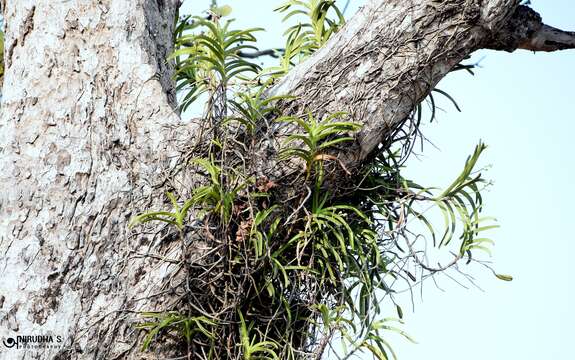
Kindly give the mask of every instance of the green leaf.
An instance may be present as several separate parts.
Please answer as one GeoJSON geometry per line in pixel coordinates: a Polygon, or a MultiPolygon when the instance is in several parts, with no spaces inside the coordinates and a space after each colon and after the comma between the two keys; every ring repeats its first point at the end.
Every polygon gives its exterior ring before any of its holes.
{"type": "Polygon", "coordinates": [[[396,310],[399,318],[402,319],[403,319],[403,312],[402,308],[398,305],[396,303],[396,310]]]}
{"type": "Polygon", "coordinates": [[[498,279],[509,282],[513,281],[513,277],[509,275],[499,274],[496,273],[495,275],[498,279]]]}

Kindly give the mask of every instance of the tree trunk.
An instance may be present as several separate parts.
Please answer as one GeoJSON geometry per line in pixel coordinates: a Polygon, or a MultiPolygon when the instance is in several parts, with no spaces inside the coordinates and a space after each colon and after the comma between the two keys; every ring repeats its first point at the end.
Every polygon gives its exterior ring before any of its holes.
{"type": "MultiPolygon", "coordinates": [[[[154,233],[134,235],[126,225],[132,216],[157,204],[164,190],[174,188],[186,194],[192,182],[182,179],[185,186],[171,181],[172,170],[200,127],[194,124],[182,124],[176,111],[171,67],[165,60],[171,49],[176,0],[50,1],[15,0],[2,2],[6,28],[5,53],[5,75],[0,122],[0,270],[0,336],[52,334],[65,337],[67,350],[45,350],[39,358],[140,358],[137,332],[133,327],[136,312],[167,309],[178,295],[176,268],[180,253],[179,245],[154,233]]],[[[462,0],[436,1],[372,0],[325,47],[285,77],[271,92],[298,96],[281,105],[288,114],[311,110],[320,115],[344,110],[364,126],[356,145],[339,153],[349,169],[357,169],[452,68],[480,47],[512,51],[518,48],[548,51],[575,47],[574,34],[546,27],[534,11],[518,5],[519,0],[462,0]]],[[[263,174],[273,178],[274,157],[263,156],[263,174]]],[[[0,353],[5,359],[26,358],[25,351],[0,353]]],[[[285,126],[276,133],[276,141],[290,131],[285,126]]],[[[173,349],[161,349],[162,355],[168,357],[173,349]]]]}
{"type": "MultiPolygon", "coordinates": [[[[51,334],[63,336],[73,348],[62,357],[110,359],[119,357],[134,346],[130,317],[132,311],[155,308],[147,303],[146,296],[162,288],[169,266],[158,266],[138,254],[153,246],[150,236],[132,237],[126,224],[134,212],[139,212],[160,196],[155,189],[174,160],[183,134],[175,131],[181,121],[175,110],[175,94],[171,77],[173,72],[166,60],[172,48],[172,31],[177,1],[46,1],[7,1],[3,8],[6,27],[6,72],[0,124],[0,188],[0,245],[2,278],[0,282],[1,336],[51,334]]],[[[0,353],[8,358],[24,357],[22,352],[0,353]]],[[[55,352],[47,351],[40,358],[51,358],[55,352]]]]}

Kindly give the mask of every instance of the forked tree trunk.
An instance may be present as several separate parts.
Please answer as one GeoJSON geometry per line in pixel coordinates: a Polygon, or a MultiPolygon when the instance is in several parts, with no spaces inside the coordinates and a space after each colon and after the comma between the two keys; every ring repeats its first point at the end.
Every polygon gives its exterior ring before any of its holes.
{"type": "MultiPolygon", "coordinates": [[[[37,358],[88,359],[140,358],[137,333],[132,326],[138,311],[167,309],[177,296],[175,267],[164,259],[179,257],[179,244],[167,241],[151,243],[155,234],[133,236],[126,226],[132,215],[155,206],[169,182],[170,175],[197,128],[195,124],[182,124],[176,112],[172,70],[165,60],[171,49],[176,0],[103,0],[53,1],[14,0],[1,2],[6,26],[5,73],[0,127],[0,336],[53,334],[65,337],[68,350],[46,350],[37,358]]],[[[311,110],[320,114],[347,110],[355,120],[364,124],[356,146],[340,154],[351,169],[359,167],[388,135],[456,64],[480,47],[512,51],[518,48],[549,51],[575,47],[574,34],[543,26],[538,16],[526,7],[518,7],[518,0],[456,0],[438,1],[372,0],[326,46],[275,86],[272,93],[297,95],[298,99],[282,105],[288,113],[311,110]]],[[[0,352],[1,359],[33,358],[30,352],[0,352]]],[[[265,160],[264,173],[272,170],[274,158],[265,160]]],[[[163,356],[170,356],[170,349],[161,349],[163,356]]]]}

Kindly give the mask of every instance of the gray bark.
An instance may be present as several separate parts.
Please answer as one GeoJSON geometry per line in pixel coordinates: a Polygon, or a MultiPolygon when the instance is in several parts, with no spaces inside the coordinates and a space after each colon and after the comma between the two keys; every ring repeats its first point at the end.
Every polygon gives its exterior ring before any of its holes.
{"type": "MultiPolygon", "coordinates": [[[[556,51],[575,47],[575,33],[562,31],[543,24],[539,15],[526,6],[519,6],[519,0],[482,0],[418,1],[392,0],[385,1],[371,0],[346,25],[345,29],[337,34],[312,57],[289,73],[271,90],[270,95],[286,94],[295,95],[295,100],[282,104],[287,112],[304,113],[311,110],[318,114],[333,113],[339,111],[346,111],[352,120],[363,125],[355,147],[340,152],[339,156],[348,169],[359,167],[412,111],[451,70],[474,51],[485,48],[512,52],[518,49],[526,49],[536,51],[556,51]]],[[[277,131],[281,134],[288,134],[294,130],[284,124],[284,130],[277,131]]]]}
{"type": "MultiPolygon", "coordinates": [[[[154,309],[145,301],[136,300],[158,290],[168,269],[136,255],[149,247],[150,237],[131,237],[126,224],[132,213],[139,211],[159,196],[153,185],[161,179],[177,151],[178,136],[173,129],[181,122],[174,111],[175,95],[171,78],[172,72],[166,61],[173,41],[171,32],[177,1],[45,1],[8,1],[2,6],[6,27],[5,78],[0,125],[0,270],[0,336],[51,334],[63,336],[75,349],[63,357],[112,359],[132,348],[130,311],[154,309]]],[[[0,352],[3,359],[14,359],[25,354],[21,352],[0,352]]],[[[48,351],[39,358],[51,358],[55,352],[48,351]]]]}
{"type": "MultiPolygon", "coordinates": [[[[179,267],[161,258],[179,259],[180,245],[160,240],[156,233],[133,235],[126,225],[132,215],[161,205],[156,203],[166,188],[190,189],[166,180],[198,127],[193,124],[182,124],[175,110],[172,70],[165,60],[169,53],[176,0],[52,1],[12,0],[1,4],[6,24],[5,73],[0,130],[0,337],[53,333],[64,337],[71,348],[58,354],[60,358],[87,359],[141,358],[137,333],[132,326],[138,311],[163,310],[177,297],[176,271],[179,267]]],[[[272,93],[298,95],[296,100],[282,104],[286,112],[296,113],[309,109],[320,114],[347,110],[355,120],[364,124],[356,145],[340,154],[350,169],[359,167],[387,136],[455,65],[478,48],[552,50],[573,47],[573,34],[546,27],[531,11],[518,7],[518,0],[462,0],[436,1],[372,0],[324,48],[285,77],[272,93]]],[[[32,358],[32,352],[3,353],[0,359],[32,358]]],[[[264,170],[269,176],[275,159],[266,159],[264,170]]],[[[56,357],[56,351],[41,352],[40,358],[56,357]]],[[[276,135],[278,139],[290,129],[285,128],[276,135]]]]}

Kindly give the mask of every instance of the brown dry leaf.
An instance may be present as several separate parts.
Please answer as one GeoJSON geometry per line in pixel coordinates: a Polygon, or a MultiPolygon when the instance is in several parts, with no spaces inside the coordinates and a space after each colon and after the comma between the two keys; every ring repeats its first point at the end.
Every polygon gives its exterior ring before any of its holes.
{"type": "Polygon", "coordinates": [[[243,242],[248,237],[250,229],[252,225],[252,219],[248,220],[245,220],[241,222],[236,234],[236,241],[239,242],[243,242]]]}
{"type": "Polygon", "coordinates": [[[257,187],[257,189],[261,192],[266,193],[271,189],[278,186],[277,185],[275,182],[274,182],[266,178],[262,178],[260,182],[257,187]]]}
{"type": "Polygon", "coordinates": [[[337,158],[335,156],[326,154],[319,154],[314,157],[314,160],[320,160],[324,161],[329,160],[337,160],[337,158]]]}
{"type": "Polygon", "coordinates": [[[336,157],[332,155],[326,154],[319,154],[314,157],[314,160],[318,160],[325,161],[327,160],[338,161],[338,162],[343,170],[345,171],[347,175],[351,175],[351,174],[344,164],[343,163],[343,162],[336,157]]]}

